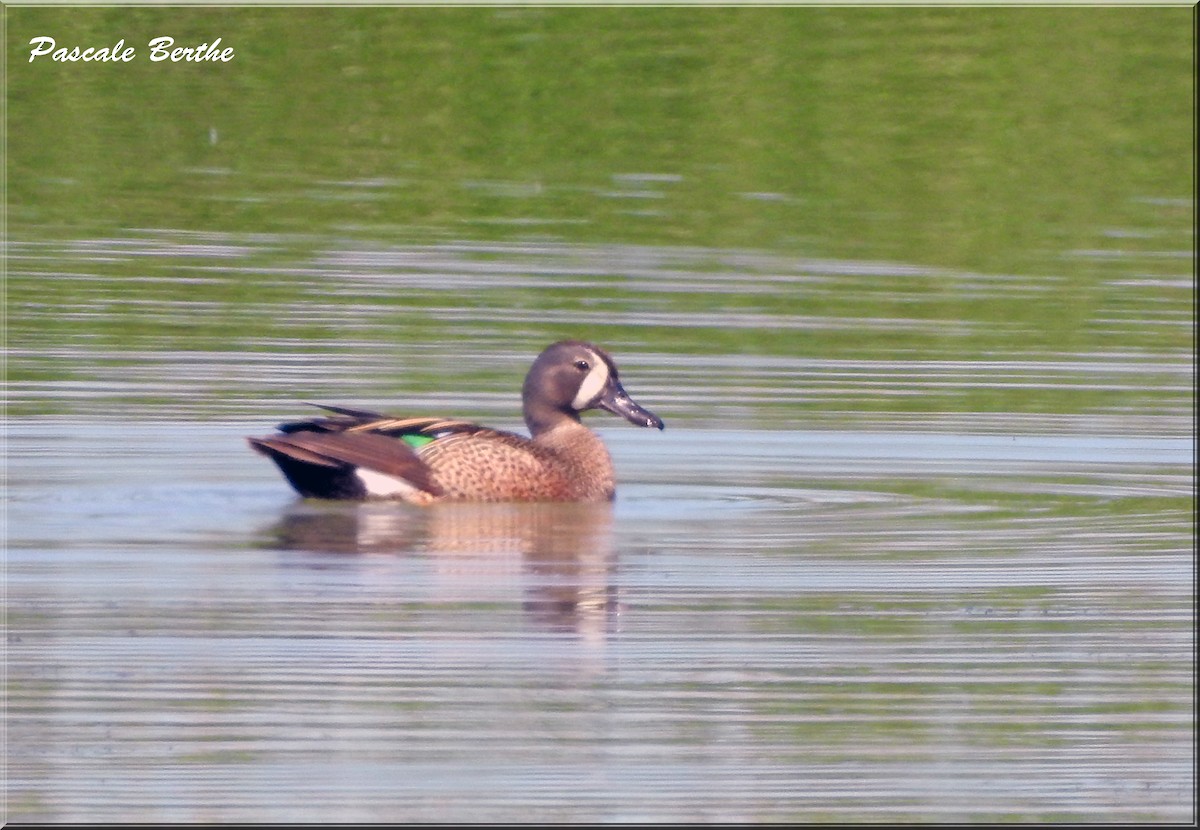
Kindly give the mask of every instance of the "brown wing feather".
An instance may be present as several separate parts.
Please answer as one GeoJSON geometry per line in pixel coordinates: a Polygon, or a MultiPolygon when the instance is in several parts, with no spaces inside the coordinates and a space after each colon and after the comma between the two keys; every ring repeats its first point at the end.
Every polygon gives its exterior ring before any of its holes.
{"type": "Polygon", "coordinates": [[[400,478],[433,495],[440,495],[441,489],[432,479],[429,468],[406,443],[394,438],[372,432],[321,432],[300,431],[264,439],[252,439],[252,444],[259,448],[282,454],[300,461],[333,467],[353,465],[400,478]]]}
{"type": "Polygon", "coordinates": [[[374,432],[391,435],[416,434],[441,437],[448,434],[474,434],[492,431],[487,428],[470,422],[441,418],[416,417],[414,418],[384,418],[352,424],[345,427],[347,432],[374,432]]]}
{"type": "Polygon", "coordinates": [[[250,445],[256,450],[266,455],[281,454],[309,464],[334,468],[343,467],[342,463],[323,455],[316,454],[283,437],[272,437],[270,438],[248,438],[250,445]]]}
{"type": "Polygon", "coordinates": [[[412,435],[423,435],[431,437],[438,437],[448,434],[491,432],[488,428],[466,421],[434,417],[413,417],[399,418],[372,412],[341,407],[318,405],[335,415],[283,423],[277,427],[283,434],[294,434],[304,432],[329,433],[378,433],[391,436],[412,435]]]}
{"type": "Polygon", "coordinates": [[[432,496],[483,496],[515,490],[521,491],[548,477],[539,454],[526,438],[465,421],[434,417],[393,417],[373,412],[335,406],[321,406],[331,415],[280,424],[277,436],[248,439],[255,449],[274,458],[297,489],[318,491],[299,476],[293,462],[352,475],[351,467],[361,467],[400,478],[432,496]],[[402,439],[407,436],[421,436],[435,439],[417,451],[402,439]],[[473,442],[461,443],[466,438],[478,439],[473,442]]]}

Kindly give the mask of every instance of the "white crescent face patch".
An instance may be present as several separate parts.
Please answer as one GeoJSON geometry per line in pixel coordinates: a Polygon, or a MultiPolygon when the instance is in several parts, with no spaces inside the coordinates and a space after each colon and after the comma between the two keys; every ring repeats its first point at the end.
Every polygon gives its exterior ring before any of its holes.
{"type": "Polygon", "coordinates": [[[584,378],[572,403],[572,408],[577,411],[582,411],[590,406],[597,399],[608,383],[610,373],[607,363],[597,355],[591,354],[590,359],[592,367],[584,378]]]}

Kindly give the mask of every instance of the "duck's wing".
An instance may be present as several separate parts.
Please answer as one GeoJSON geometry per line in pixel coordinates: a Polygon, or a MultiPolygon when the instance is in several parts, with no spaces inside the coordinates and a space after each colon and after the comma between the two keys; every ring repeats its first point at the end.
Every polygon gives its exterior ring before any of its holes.
{"type": "Polygon", "coordinates": [[[337,406],[322,406],[330,415],[280,424],[276,435],[247,439],[255,450],[271,458],[300,495],[322,498],[391,497],[425,504],[441,496],[462,495],[464,486],[483,486],[469,464],[449,460],[464,450],[463,442],[469,440],[476,453],[484,451],[488,458],[510,469],[527,470],[530,479],[538,481],[538,451],[526,438],[461,420],[424,417],[400,418],[363,410],[337,406]],[[449,493],[439,481],[448,477],[449,493]],[[460,485],[458,478],[468,479],[460,485]]]}
{"type": "Polygon", "coordinates": [[[373,412],[342,407],[322,407],[332,415],[280,424],[276,435],[248,439],[251,447],[272,459],[295,489],[303,496],[322,498],[362,498],[380,496],[425,503],[443,494],[428,465],[416,451],[423,446],[446,435],[486,432],[485,428],[466,422],[435,418],[395,418],[373,412]]]}
{"type": "Polygon", "coordinates": [[[452,435],[468,434],[473,435],[497,432],[474,423],[460,420],[431,417],[418,417],[400,418],[369,411],[329,405],[316,405],[334,415],[282,423],[276,427],[283,434],[293,434],[301,432],[379,434],[401,439],[426,439],[407,441],[416,448],[428,441],[452,435]]]}

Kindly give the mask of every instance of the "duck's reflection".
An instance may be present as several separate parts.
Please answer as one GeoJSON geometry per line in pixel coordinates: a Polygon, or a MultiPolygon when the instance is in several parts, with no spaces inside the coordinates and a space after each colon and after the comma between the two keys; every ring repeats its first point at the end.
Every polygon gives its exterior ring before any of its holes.
{"type": "Polygon", "coordinates": [[[300,501],[284,515],[272,533],[281,549],[317,552],[407,554],[428,556],[441,576],[478,579],[482,570],[492,577],[515,574],[520,578],[523,610],[540,627],[602,638],[612,625],[619,608],[613,574],[612,504],[507,503],[503,504],[447,503],[419,509],[393,503],[325,504],[300,501]]]}

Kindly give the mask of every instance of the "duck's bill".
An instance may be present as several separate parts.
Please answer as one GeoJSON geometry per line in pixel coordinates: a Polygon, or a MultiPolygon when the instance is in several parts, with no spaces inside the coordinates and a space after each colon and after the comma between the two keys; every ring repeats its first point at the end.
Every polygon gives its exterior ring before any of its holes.
{"type": "Polygon", "coordinates": [[[620,416],[637,426],[652,427],[662,430],[664,426],[663,421],[658,417],[632,400],[618,382],[612,380],[595,405],[607,411],[620,416]]]}

